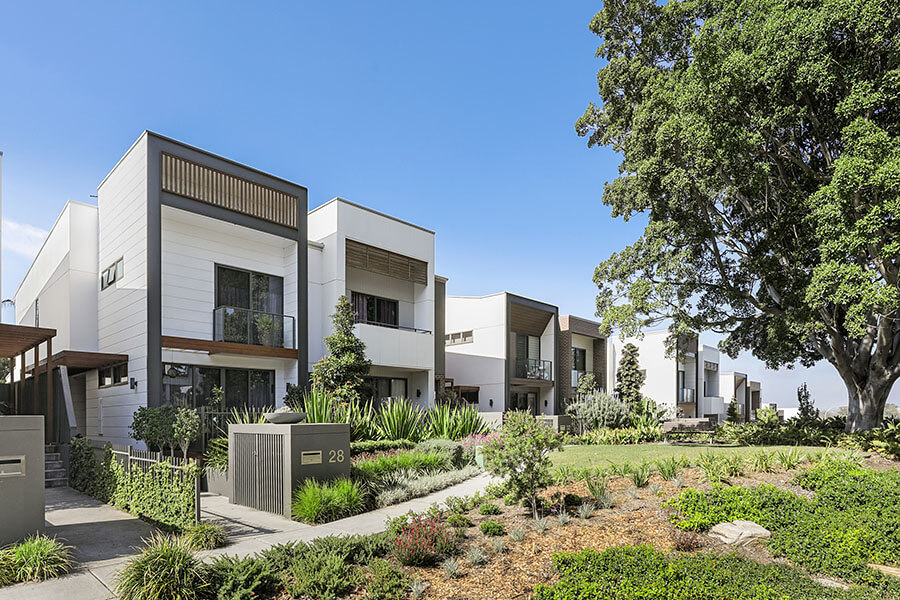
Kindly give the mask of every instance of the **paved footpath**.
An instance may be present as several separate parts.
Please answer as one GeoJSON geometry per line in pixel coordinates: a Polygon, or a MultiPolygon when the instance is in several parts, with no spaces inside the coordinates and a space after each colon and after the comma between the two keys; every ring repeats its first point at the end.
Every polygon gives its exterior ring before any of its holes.
{"type": "MultiPolygon", "coordinates": [[[[54,580],[0,588],[0,600],[115,600],[111,591],[116,573],[153,530],[152,526],[128,514],[67,488],[48,488],[47,493],[46,534],[64,539],[73,546],[77,569],[74,573],[54,580]]],[[[228,532],[229,542],[225,548],[199,553],[205,557],[228,555],[248,556],[275,544],[293,541],[307,541],[331,535],[369,534],[384,531],[386,520],[412,511],[421,512],[434,503],[441,503],[450,496],[465,496],[483,490],[492,479],[488,474],[482,474],[464,482],[424,497],[318,526],[294,522],[268,513],[230,504],[226,498],[205,493],[201,498],[202,520],[222,525],[228,532]]]]}

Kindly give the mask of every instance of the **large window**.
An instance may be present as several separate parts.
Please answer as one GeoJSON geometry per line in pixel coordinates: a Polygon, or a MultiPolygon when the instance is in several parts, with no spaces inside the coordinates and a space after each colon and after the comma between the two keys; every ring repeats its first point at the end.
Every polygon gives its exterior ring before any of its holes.
{"type": "Polygon", "coordinates": [[[407,398],[407,379],[403,378],[375,377],[366,377],[364,380],[365,388],[363,394],[368,395],[368,399],[373,399],[376,403],[392,398],[407,398]]]}
{"type": "Polygon", "coordinates": [[[179,364],[163,364],[163,403],[194,408],[211,405],[213,398],[213,388],[220,387],[224,393],[224,406],[219,407],[215,406],[209,407],[215,410],[227,411],[233,408],[242,408],[249,407],[258,409],[275,406],[275,371],[261,370],[233,369],[214,367],[203,367],[179,364]]]}
{"type": "Polygon", "coordinates": [[[586,350],[582,348],[572,348],[572,370],[584,373],[586,370],[586,350]]]}
{"type": "Polygon", "coordinates": [[[216,340],[274,347],[293,347],[290,339],[293,335],[292,327],[285,332],[283,278],[219,265],[216,269],[216,305],[215,330],[216,340]]]}
{"type": "Polygon", "coordinates": [[[399,327],[399,304],[397,300],[388,299],[357,292],[351,292],[351,299],[356,321],[358,322],[393,327],[399,327]]]}

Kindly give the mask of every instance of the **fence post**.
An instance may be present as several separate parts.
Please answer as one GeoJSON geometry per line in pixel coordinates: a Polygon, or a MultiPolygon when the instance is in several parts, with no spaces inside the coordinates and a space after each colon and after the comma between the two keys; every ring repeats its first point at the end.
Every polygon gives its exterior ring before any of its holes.
{"type": "Polygon", "coordinates": [[[200,477],[198,473],[194,477],[195,506],[195,524],[200,523],[201,517],[201,508],[200,477]]]}

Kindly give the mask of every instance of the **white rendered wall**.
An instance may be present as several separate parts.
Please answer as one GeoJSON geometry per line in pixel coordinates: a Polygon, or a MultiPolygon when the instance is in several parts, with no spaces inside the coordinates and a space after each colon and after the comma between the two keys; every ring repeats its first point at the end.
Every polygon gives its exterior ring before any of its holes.
{"type": "MultiPolygon", "coordinates": [[[[53,342],[53,353],[65,350],[98,351],[97,306],[99,283],[97,267],[98,261],[98,207],[71,201],[66,204],[15,295],[16,323],[31,326],[35,324],[34,316],[35,300],[39,303],[39,326],[58,330],[53,342]]],[[[41,358],[46,358],[46,345],[40,345],[41,358]]],[[[28,353],[26,363],[33,364],[33,353],[28,353]]]]}
{"type": "Polygon", "coordinates": [[[88,436],[99,435],[101,420],[103,439],[116,443],[130,443],[129,429],[135,409],[147,404],[147,186],[147,138],[146,133],[135,143],[98,188],[99,240],[98,273],[124,257],[124,277],[98,294],[98,350],[102,352],[128,354],[128,375],[138,381],[137,390],[125,385],[97,389],[97,372],[88,374],[87,394],[88,436]]]}
{"type": "Polygon", "coordinates": [[[473,330],[473,343],[445,346],[447,377],[453,379],[455,385],[479,386],[479,410],[483,412],[504,411],[505,403],[506,333],[507,329],[506,314],[507,299],[505,293],[482,297],[460,297],[448,296],[446,300],[446,333],[473,330]]]}
{"type": "Polygon", "coordinates": [[[356,333],[366,344],[366,354],[373,363],[373,373],[380,367],[404,369],[410,381],[410,395],[424,406],[430,406],[434,400],[434,255],[434,234],[414,226],[336,198],[308,214],[308,239],[323,248],[312,247],[308,248],[310,278],[309,285],[309,354],[310,368],[326,353],[322,339],[333,332],[330,316],[340,296],[355,291],[398,300],[400,326],[427,331],[422,333],[364,324],[356,325],[356,333]],[[360,270],[346,268],[346,239],[356,241],[426,262],[428,286],[360,270]],[[428,384],[419,382],[416,389],[422,389],[422,396],[416,399],[411,380],[430,378],[428,384]]]}
{"type": "MultiPolygon", "coordinates": [[[[578,334],[573,333],[571,336],[571,344],[573,348],[585,349],[586,360],[585,365],[587,372],[593,372],[594,368],[593,363],[593,346],[594,338],[592,338],[578,334]]],[[[560,373],[560,377],[570,377],[570,374],[560,373]]]]}

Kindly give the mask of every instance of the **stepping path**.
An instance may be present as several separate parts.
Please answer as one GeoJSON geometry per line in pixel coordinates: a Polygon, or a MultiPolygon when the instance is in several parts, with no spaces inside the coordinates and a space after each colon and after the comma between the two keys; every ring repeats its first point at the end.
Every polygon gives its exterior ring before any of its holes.
{"type": "MultiPolygon", "coordinates": [[[[76,572],[55,580],[4,587],[0,587],[0,600],[114,600],[112,589],[116,572],[121,568],[154,528],[137,518],[66,487],[47,489],[46,534],[56,536],[75,547],[76,572]]],[[[294,522],[271,514],[245,507],[229,504],[226,498],[204,493],[201,499],[202,519],[221,525],[229,532],[229,543],[225,548],[199,553],[205,558],[223,555],[250,556],[275,544],[293,541],[308,541],[332,535],[369,534],[384,531],[386,520],[410,512],[422,512],[434,503],[441,503],[451,496],[467,496],[483,490],[493,480],[488,474],[481,474],[464,482],[420,498],[322,525],[315,526],[294,522]]]]}

